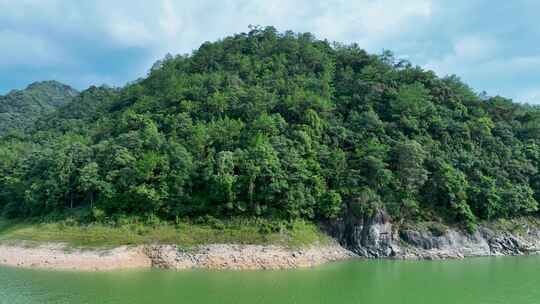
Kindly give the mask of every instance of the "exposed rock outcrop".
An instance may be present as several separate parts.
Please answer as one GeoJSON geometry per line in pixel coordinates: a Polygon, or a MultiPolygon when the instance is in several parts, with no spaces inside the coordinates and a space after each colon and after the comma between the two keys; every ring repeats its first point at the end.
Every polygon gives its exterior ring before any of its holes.
{"type": "Polygon", "coordinates": [[[362,257],[369,258],[418,259],[440,259],[482,256],[518,255],[535,254],[540,252],[540,228],[529,228],[524,233],[516,234],[506,231],[495,230],[484,226],[479,226],[475,233],[470,233],[454,228],[448,228],[444,231],[436,233],[428,229],[414,228],[400,228],[393,225],[390,219],[383,211],[379,210],[372,216],[359,219],[345,219],[331,225],[329,229],[330,234],[337,238],[342,245],[362,257]]]}
{"type": "Polygon", "coordinates": [[[399,246],[396,245],[396,235],[389,217],[384,212],[380,211],[371,217],[364,217],[359,219],[351,217],[333,224],[329,229],[331,235],[337,238],[342,245],[359,255],[363,257],[371,258],[390,257],[399,255],[399,246]]]}

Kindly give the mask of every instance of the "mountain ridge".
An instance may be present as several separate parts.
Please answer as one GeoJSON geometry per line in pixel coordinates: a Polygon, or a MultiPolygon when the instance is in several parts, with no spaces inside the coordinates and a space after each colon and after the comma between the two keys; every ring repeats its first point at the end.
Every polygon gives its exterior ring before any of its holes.
{"type": "Polygon", "coordinates": [[[50,81],[42,81],[29,84],[25,89],[19,90],[13,90],[4,95],[0,95],[0,137],[11,131],[24,131],[31,127],[36,120],[44,115],[51,113],[56,109],[69,103],[75,97],[80,93],[78,91],[68,86],[57,81],[52,80],[50,81]]]}

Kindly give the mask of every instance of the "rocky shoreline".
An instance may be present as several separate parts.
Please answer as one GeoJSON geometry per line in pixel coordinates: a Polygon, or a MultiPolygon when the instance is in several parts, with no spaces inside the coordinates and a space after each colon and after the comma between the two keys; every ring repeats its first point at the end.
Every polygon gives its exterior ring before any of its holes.
{"type": "Polygon", "coordinates": [[[0,244],[0,265],[19,267],[88,271],[102,271],[135,268],[155,268],[181,270],[188,269],[236,270],[278,269],[287,269],[314,266],[329,262],[353,258],[388,259],[425,259],[429,260],[452,259],[460,259],[466,257],[531,255],[540,253],[540,224],[527,222],[517,223],[518,229],[511,230],[495,228],[491,225],[480,225],[473,234],[451,227],[436,228],[419,225],[414,226],[394,225],[383,212],[377,212],[374,216],[357,219],[342,220],[324,225],[326,232],[336,240],[333,244],[294,249],[277,246],[218,244],[212,244],[185,249],[175,245],[163,245],[159,244],[129,247],[125,246],[107,250],[89,250],[71,249],[61,244],[32,244],[22,243],[0,244]]]}
{"type": "Polygon", "coordinates": [[[145,249],[148,256],[152,262],[152,267],[156,268],[182,270],[199,268],[203,269],[222,270],[256,270],[261,269],[270,270],[299,268],[316,266],[328,262],[336,261],[355,257],[356,255],[338,245],[322,246],[316,246],[300,249],[293,249],[277,246],[245,245],[214,244],[197,247],[195,250],[185,250],[173,245],[161,245],[149,246],[145,249]]]}
{"type": "Polygon", "coordinates": [[[123,246],[108,250],[89,250],[71,249],[60,243],[51,243],[39,244],[24,242],[17,242],[8,244],[0,244],[0,265],[15,267],[58,270],[103,271],[122,269],[146,268],[151,266],[151,262],[144,253],[141,247],[133,247],[123,246]]]}
{"type": "Polygon", "coordinates": [[[519,233],[501,229],[496,229],[489,225],[479,225],[474,233],[469,233],[455,228],[447,227],[443,229],[430,229],[426,227],[396,227],[384,212],[380,211],[371,217],[343,220],[327,227],[328,232],[338,240],[342,245],[361,257],[368,258],[407,259],[426,259],[430,260],[449,259],[458,259],[466,257],[531,255],[540,253],[540,227],[526,222],[519,224],[519,233]]]}
{"type": "Polygon", "coordinates": [[[293,249],[277,246],[216,244],[201,246],[187,250],[174,245],[123,246],[107,250],[71,250],[61,244],[43,244],[31,246],[23,243],[0,245],[0,265],[16,267],[62,270],[93,271],[105,271],[121,269],[148,268],[172,269],[176,270],[197,269],[226,270],[286,269],[315,266],[328,262],[351,258],[357,256],[338,245],[316,246],[300,249],[293,249]]]}

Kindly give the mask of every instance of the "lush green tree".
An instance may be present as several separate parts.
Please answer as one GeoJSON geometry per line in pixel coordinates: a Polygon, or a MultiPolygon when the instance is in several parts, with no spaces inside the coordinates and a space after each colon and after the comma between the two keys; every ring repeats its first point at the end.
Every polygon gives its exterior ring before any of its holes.
{"type": "MultiPolygon", "coordinates": [[[[38,216],[68,212],[75,208],[92,208],[109,216],[149,216],[167,219],[206,216],[254,216],[290,220],[300,218],[317,221],[341,218],[370,216],[383,209],[397,220],[442,220],[472,228],[478,220],[536,214],[540,197],[540,109],[499,97],[489,97],[475,92],[455,76],[440,78],[436,74],[396,58],[389,52],[372,56],[355,45],[330,44],[307,33],[279,32],[273,28],[252,27],[249,32],[206,43],[189,55],[167,56],[154,65],[147,76],[120,88],[92,87],[78,94],[55,84],[62,98],[52,102],[58,110],[35,113],[29,121],[14,114],[0,124],[0,211],[7,216],[38,216]]],[[[8,94],[10,102],[0,96],[0,118],[7,107],[12,114],[18,99],[21,109],[37,104],[51,105],[51,92],[34,86],[30,91],[8,94]]]]}

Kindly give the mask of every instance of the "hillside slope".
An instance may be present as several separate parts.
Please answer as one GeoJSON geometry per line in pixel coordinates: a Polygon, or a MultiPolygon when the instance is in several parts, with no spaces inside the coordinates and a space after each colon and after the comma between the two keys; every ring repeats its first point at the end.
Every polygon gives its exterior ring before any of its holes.
{"type": "Polygon", "coordinates": [[[30,84],[25,90],[14,90],[4,96],[0,96],[0,136],[5,135],[7,132],[16,130],[23,131],[31,127],[35,120],[43,115],[51,113],[56,109],[69,103],[74,97],[78,95],[78,92],[72,88],[55,81],[45,81],[30,84]]]}
{"type": "Polygon", "coordinates": [[[147,77],[118,90],[94,88],[81,94],[94,107],[89,115],[81,108],[82,115],[66,115],[74,111],[62,110],[41,122],[29,139],[6,138],[0,146],[0,208],[6,216],[23,217],[62,213],[76,207],[92,211],[87,216],[92,220],[128,216],[170,219],[207,217],[261,217],[290,221],[298,218],[314,221],[367,216],[382,209],[396,220],[425,220],[456,223],[472,230],[478,220],[536,214],[540,198],[540,109],[515,103],[503,97],[481,97],[454,76],[441,78],[432,72],[396,59],[390,54],[370,55],[355,45],[332,45],[309,34],[279,33],[272,27],[228,37],[216,42],[204,44],[190,56],[167,57],[154,66],[147,77]]]}

